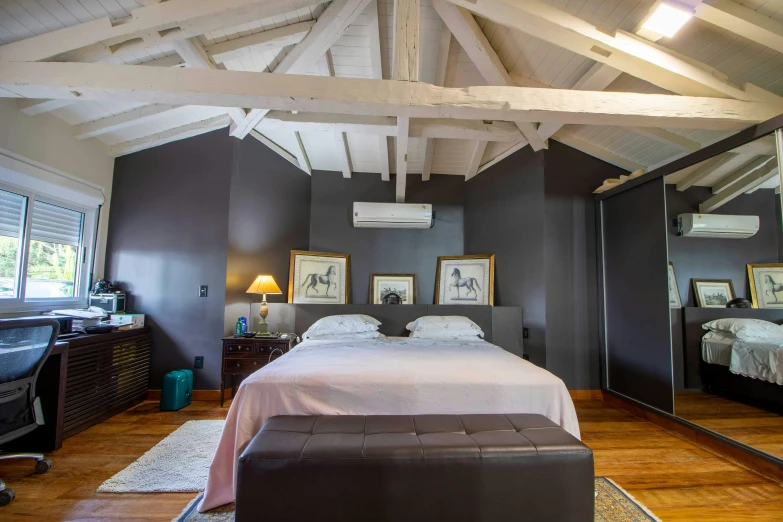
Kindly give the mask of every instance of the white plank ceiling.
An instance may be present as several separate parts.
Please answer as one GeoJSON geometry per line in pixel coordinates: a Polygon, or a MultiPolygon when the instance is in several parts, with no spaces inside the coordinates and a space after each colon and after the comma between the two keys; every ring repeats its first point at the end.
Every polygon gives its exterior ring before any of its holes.
{"type": "MultiPolygon", "coordinates": [[[[662,39],[656,44],[715,69],[738,87],[748,82],[783,97],[783,49],[773,50],[694,17],[675,37],[662,39]]],[[[594,61],[544,41],[477,16],[476,21],[508,72],[547,86],[569,90],[595,65],[594,61]]],[[[0,46],[106,16],[120,21],[147,2],[131,0],[0,0],[0,46]]],[[[614,126],[566,125],[553,138],[631,170],[654,168],[688,153],[680,146],[656,139],[631,128],[614,126]]],[[[583,19],[609,35],[619,30],[632,32],[652,8],[655,0],[543,0],[548,4],[583,19]]],[[[367,9],[330,48],[335,77],[373,78],[372,48],[374,25],[367,9]]],[[[186,106],[92,138],[112,146],[227,113],[225,108],[186,106]]],[[[317,20],[327,6],[325,2],[277,16],[204,34],[198,38],[203,47],[298,23],[317,20]]],[[[434,83],[442,23],[430,0],[421,0],[419,82],[434,83]]],[[[342,170],[336,134],[329,131],[306,130],[299,133],[313,170],[342,170]]],[[[143,103],[82,101],[52,111],[55,116],[74,126],[142,107],[143,103]]],[[[469,140],[435,139],[432,173],[466,175],[473,147],[469,140]]],[[[487,85],[480,72],[452,36],[447,62],[444,87],[463,87],[487,85]]],[[[347,139],[353,171],[379,173],[383,170],[378,136],[349,132],[347,139]]],[[[271,72],[294,46],[290,45],[281,49],[253,50],[218,66],[229,70],[271,72]]],[[[378,28],[383,79],[391,78],[394,23],[394,0],[377,0],[378,28]]],[[[160,44],[121,58],[116,56],[103,60],[108,63],[141,64],[177,54],[170,45],[160,44]]],[[[671,93],[623,73],[605,90],[618,92],[671,93]]],[[[783,0],[735,0],[739,4],[783,24],[783,0]]],[[[728,136],[731,132],[669,128],[664,130],[703,146],[728,136]]],[[[409,138],[407,172],[420,173],[424,169],[426,139],[409,138]]],[[[263,122],[258,128],[265,136],[289,152],[299,147],[294,133],[283,129],[263,129],[263,122]]],[[[489,142],[480,164],[485,164],[515,145],[509,142],[489,142]]],[[[329,75],[325,59],[305,72],[314,75],[329,75]]],[[[396,172],[394,139],[388,139],[390,172],[396,172]]]]}

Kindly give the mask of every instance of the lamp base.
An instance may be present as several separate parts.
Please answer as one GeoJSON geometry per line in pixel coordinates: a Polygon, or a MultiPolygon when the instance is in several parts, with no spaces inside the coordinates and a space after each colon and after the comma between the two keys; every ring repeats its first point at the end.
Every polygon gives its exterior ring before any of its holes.
{"type": "Polygon", "coordinates": [[[268,334],[268,323],[264,322],[259,322],[256,333],[261,334],[268,334]]]}
{"type": "Polygon", "coordinates": [[[266,322],[266,318],[268,314],[268,310],[266,298],[266,294],[263,294],[263,297],[260,309],[260,319],[257,333],[264,334],[268,334],[268,323],[266,322]]]}

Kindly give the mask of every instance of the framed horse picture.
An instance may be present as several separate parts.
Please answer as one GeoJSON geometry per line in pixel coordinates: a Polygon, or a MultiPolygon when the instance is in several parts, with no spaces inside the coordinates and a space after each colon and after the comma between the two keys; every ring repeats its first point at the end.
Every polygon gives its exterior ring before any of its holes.
{"type": "Polygon", "coordinates": [[[747,268],[753,308],[783,309],[783,264],[779,263],[765,263],[763,264],[748,264],[747,268]]]}
{"type": "Polygon", "coordinates": [[[349,303],[350,287],[350,255],[330,253],[292,250],[290,254],[288,303],[317,304],[345,304],[349,303]]]}
{"type": "Polygon", "coordinates": [[[494,305],[494,255],[463,255],[465,256],[438,257],[436,275],[436,281],[435,304],[450,305],[494,305]]]}

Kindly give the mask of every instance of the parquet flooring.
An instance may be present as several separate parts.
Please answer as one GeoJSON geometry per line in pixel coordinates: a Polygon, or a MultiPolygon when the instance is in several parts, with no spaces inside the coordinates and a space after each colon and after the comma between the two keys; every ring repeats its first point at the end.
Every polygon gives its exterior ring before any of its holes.
{"type": "MultiPolygon", "coordinates": [[[[783,521],[783,488],[628,413],[597,400],[575,401],[584,442],[594,450],[597,475],[610,477],[647,506],[664,521],[783,521]]],[[[122,494],[95,493],[96,488],[105,480],[126,466],[187,420],[223,418],[227,409],[219,409],[217,402],[196,402],[180,412],[159,412],[156,403],[145,403],[66,440],[62,449],[51,456],[55,465],[47,475],[33,475],[31,461],[0,462],[0,474],[17,492],[17,498],[8,506],[0,509],[0,520],[5,522],[49,520],[85,520],[170,521],[194,495],[190,493],[122,494]]]]}

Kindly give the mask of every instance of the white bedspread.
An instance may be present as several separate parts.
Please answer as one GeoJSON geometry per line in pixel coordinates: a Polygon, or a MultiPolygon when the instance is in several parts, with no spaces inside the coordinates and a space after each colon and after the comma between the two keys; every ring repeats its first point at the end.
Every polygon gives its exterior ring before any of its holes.
{"type": "Polygon", "coordinates": [[[729,370],[733,373],[744,376],[762,380],[783,386],[783,340],[772,340],[765,342],[749,342],[737,340],[732,343],[729,370]]]}
{"type": "Polygon", "coordinates": [[[399,338],[387,338],[382,340],[306,341],[287,354],[247,378],[241,385],[229,411],[226,424],[210,471],[204,497],[198,509],[204,511],[233,501],[236,464],[241,453],[269,417],[279,415],[338,414],[460,414],[483,413],[537,413],[546,416],[578,438],[579,428],[573,403],[563,382],[547,371],[487,342],[399,338]]]}

